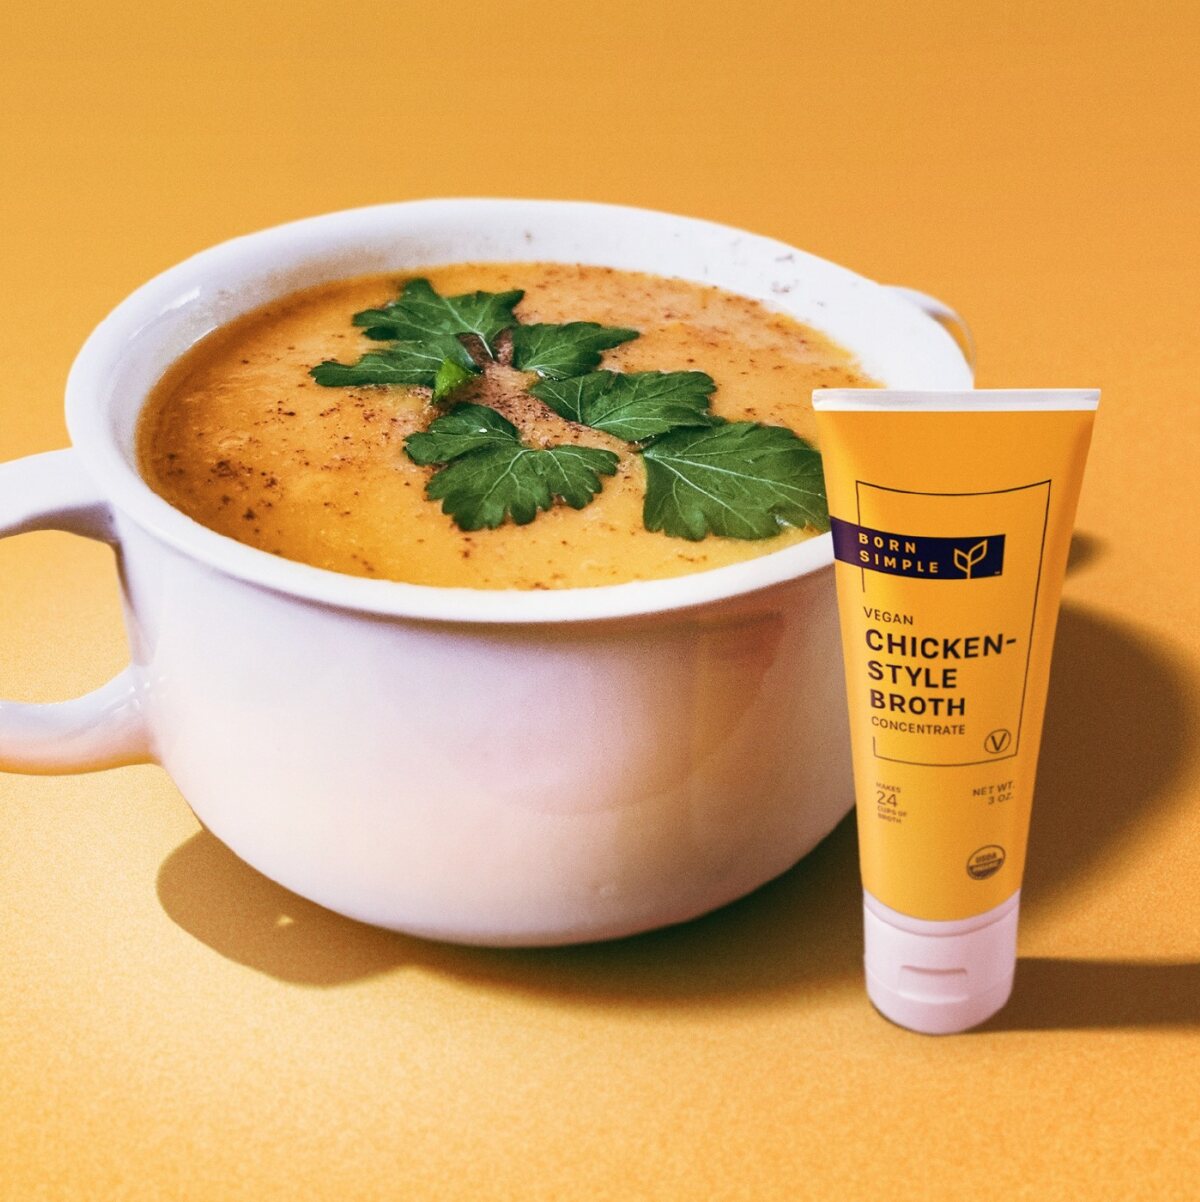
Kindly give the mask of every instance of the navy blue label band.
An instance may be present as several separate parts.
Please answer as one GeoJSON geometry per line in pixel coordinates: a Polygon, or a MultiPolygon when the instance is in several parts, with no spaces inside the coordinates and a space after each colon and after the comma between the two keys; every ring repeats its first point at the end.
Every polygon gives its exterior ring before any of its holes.
{"type": "Polygon", "coordinates": [[[1001,576],[1003,567],[1005,536],[1000,534],[946,538],[908,535],[865,527],[834,517],[830,517],[835,559],[860,568],[904,577],[956,580],[1001,576]]]}

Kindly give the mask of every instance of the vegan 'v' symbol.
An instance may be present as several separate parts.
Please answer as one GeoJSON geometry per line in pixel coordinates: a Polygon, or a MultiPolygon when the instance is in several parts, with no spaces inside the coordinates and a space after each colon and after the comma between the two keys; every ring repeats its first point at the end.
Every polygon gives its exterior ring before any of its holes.
{"type": "Polygon", "coordinates": [[[964,577],[968,579],[972,578],[972,568],[986,556],[989,541],[985,538],[966,551],[956,548],[953,552],[953,563],[962,572],[964,577]]]}
{"type": "Polygon", "coordinates": [[[992,731],[987,735],[984,741],[985,750],[991,754],[998,754],[1006,750],[1010,745],[1012,736],[1008,729],[1001,728],[992,731]]]}

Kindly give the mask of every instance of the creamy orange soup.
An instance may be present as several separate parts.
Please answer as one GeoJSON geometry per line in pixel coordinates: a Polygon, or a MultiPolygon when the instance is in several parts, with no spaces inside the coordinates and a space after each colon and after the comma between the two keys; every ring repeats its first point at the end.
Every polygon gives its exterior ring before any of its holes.
{"type": "Polygon", "coordinates": [[[151,487],[173,505],[212,530],[280,556],[343,573],[430,585],[522,589],[581,587],[674,576],[730,564],[776,550],[812,535],[812,530],[789,528],[761,541],[710,537],[695,543],[643,527],[644,467],[629,443],[564,419],[524,391],[535,378],[497,363],[455,393],[453,400],[485,403],[499,410],[534,445],[569,443],[610,449],[621,462],[596,499],[580,511],[558,504],[527,525],[464,532],[423,493],[433,470],[410,461],[403,440],[443,412],[426,389],[393,387],[322,388],[308,370],[325,359],[354,362],[363,352],[380,349],[349,322],[353,313],[394,300],[405,279],[424,276],[442,295],[523,288],[517,315],[524,323],[586,321],[638,329],[640,337],[604,354],[602,368],[623,371],[705,371],[717,381],[711,409],[722,418],[785,425],[812,441],[811,391],[816,387],[871,386],[848,353],[820,334],[754,301],[710,286],[600,267],[541,263],[447,265],[399,276],[375,276],[335,282],[288,296],[252,312],[202,340],[176,363],[154,389],[139,424],[138,446],[141,471],[151,487]]]}

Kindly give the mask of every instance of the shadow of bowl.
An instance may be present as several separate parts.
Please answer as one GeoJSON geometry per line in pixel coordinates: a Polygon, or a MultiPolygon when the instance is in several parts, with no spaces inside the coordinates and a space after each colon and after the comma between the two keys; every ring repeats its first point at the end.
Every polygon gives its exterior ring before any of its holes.
{"type": "Polygon", "coordinates": [[[308,986],[334,986],[406,967],[420,967],[521,992],[589,1002],[636,1001],[649,1004],[689,1000],[736,1002],[856,981],[861,951],[856,842],[850,817],[799,865],[746,898],[696,920],[654,932],[602,943],[546,949],[487,949],[435,943],[373,927],[342,917],[298,896],[247,866],[205,829],[174,850],[159,869],[158,898],[172,920],[222,956],[283,981],[308,986]]]}

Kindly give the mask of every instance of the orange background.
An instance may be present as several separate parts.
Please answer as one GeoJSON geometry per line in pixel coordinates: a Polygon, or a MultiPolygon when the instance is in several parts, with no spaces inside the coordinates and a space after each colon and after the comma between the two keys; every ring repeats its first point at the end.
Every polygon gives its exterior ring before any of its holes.
{"type": "MultiPolygon", "coordinates": [[[[1102,385],[1104,392],[1058,644],[1013,1003],[983,1032],[937,1041],[906,1034],[873,1014],[862,993],[855,839],[848,823],[789,875],[740,904],[680,929],[602,947],[508,954],[429,945],[354,925],[290,896],[231,859],[196,823],[163,772],[149,766],[72,779],[0,778],[0,1196],[13,1199],[458,1198],[464,1199],[1151,1198],[1194,1196],[1200,1167],[1200,829],[1197,824],[1196,448],[1200,8],[1194,4],[856,3],[327,3],[64,4],[54,0],[8,12],[0,52],[3,129],[0,459],[64,444],[60,393],[70,358],[96,320],[146,277],[218,239],[311,213],[421,195],[484,194],[596,198],[707,216],[776,236],[878,278],[927,289],[962,309],[979,338],[981,385],[1102,385]]],[[[49,700],[95,687],[126,659],[108,552],[59,534],[0,543],[0,696],[49,700]]]]}

